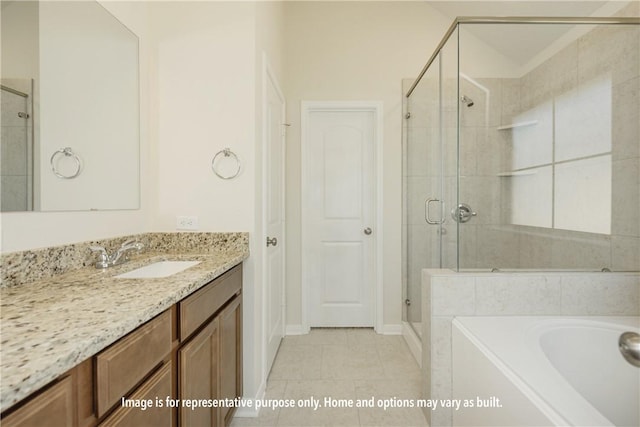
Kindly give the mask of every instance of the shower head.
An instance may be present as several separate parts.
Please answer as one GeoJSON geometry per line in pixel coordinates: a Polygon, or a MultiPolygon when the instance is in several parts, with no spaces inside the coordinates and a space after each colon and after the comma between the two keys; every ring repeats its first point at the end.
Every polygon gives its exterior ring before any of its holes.
{"type": "Polygon", "coordinates": [[[474,105],[474,101],[470,98],[465,95],[463,95],[462,97],[461,95],[460,101],[466,105],[467,107],[471,107],[474,105]]]}

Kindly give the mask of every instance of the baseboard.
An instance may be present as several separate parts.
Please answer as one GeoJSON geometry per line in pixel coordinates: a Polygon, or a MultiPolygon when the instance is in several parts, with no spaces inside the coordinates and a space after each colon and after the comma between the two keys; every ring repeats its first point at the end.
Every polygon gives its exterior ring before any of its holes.
{"type": "Polygon", "coordinates": [[[299,325],[286,325],[285,331],[285,335],[303,335],[308,333],[309,331],[304,330],[303,326],[298,324],[299,325]]]}
{"type": "Polygon", "coordinates": [[[266,389],[266,383],[263,381],[258,390],[255,397],[251,398],[243,397],[243,401],[253,401],[254,403],[249,407],[246,405],[239,406],[235,412],[234,417],[243,418],[255,418],[259,416],[259,410],[255,408],[255,400],[264,400],[266,389]]]}
{"type": "Polygon", "coordinates": [[[376,331],[379,333],[385,335],[402,335],[402,325],[400,324],[385,324],[380,331],[376,331]]]}
{"type": "Polygon", "coordinates": [[[415,332],[407,322],[403,322],[402,327],[402,334],[410,350],[418,364],[421,368],[422,356],[422,343],[419,336],[415,332]]]}

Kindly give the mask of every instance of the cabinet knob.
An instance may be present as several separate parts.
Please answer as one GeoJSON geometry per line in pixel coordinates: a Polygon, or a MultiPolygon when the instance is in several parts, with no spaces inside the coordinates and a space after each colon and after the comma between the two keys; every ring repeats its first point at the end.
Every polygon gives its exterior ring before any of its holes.
{"type": "Polygon", "coordinates": [[[371,235],[372,233],[372,229],[369,227],[365,228],[364,231],[365,235],[371,235]]]}

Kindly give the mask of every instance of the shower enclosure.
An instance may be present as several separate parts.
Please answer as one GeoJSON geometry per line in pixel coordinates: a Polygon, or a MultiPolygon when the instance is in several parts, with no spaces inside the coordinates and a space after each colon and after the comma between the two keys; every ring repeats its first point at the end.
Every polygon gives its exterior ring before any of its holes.
{"type": "Polygon", "coordinates": [[[404,100],[403,153],[403,254],[405,294],[404,319],[420,334],[421,306],[421,271],[426,268],[497,270],[567,270],[640,271],[640,25],[638,5],[634,3],[618,12],[620,18],[456,18],[417,80],[403,82],[404,100]]]}

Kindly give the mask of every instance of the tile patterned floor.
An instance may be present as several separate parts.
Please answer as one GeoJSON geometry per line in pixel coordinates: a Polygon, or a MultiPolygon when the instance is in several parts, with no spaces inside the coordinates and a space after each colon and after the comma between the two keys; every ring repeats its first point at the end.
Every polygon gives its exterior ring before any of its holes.
{"type": "MultiPolygon", "coordinates": [[[[268,380],[265,399],[308,399],[312,396],[323,402],[325,397],[350,400],[367,399],[420,399],[420,370],[402,336],[377,335],[372,329],[313,329],[309,335],[286,336],[281,345],[268,380]]],[[[372,408],[301,408],[263,409],[258,418],[235,418],[232,422],[232,427],[255,426],[411,426],[428,426],[419,408],[393,408],[385,410],[377,406],[372,408]]]]}

